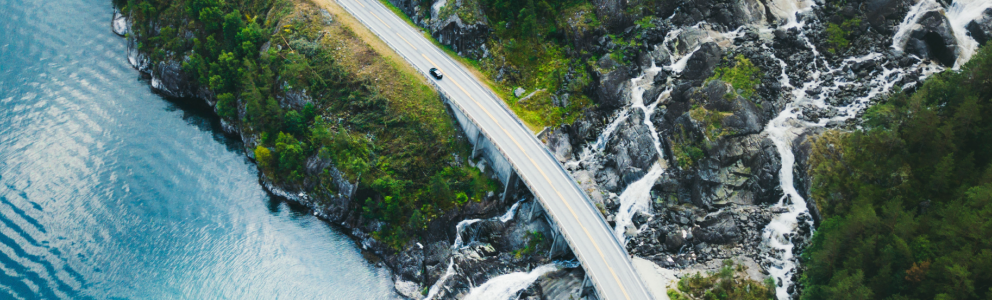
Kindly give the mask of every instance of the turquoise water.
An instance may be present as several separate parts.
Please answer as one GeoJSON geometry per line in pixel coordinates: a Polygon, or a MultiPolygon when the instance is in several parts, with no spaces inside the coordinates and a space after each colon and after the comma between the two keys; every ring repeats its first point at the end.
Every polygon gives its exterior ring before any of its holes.
{"type": "Polygon", "coordinates": [[[223,135],[209,109],[194,101],[167,100],[149,91],[148,82],[126,63],[124,40],[111,32],[111,0],[0,0],[0,298],[191,299],[396,299],[387,271],[367,262],[350,239],[334,227],[308,214],[305,209],[271,198],[260,187],[254,166],[244,157],[241,142],[223,135]]]}

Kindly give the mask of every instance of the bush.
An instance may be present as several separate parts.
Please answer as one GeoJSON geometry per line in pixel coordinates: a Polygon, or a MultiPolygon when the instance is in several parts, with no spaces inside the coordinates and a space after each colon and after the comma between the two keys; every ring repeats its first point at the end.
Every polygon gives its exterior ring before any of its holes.
{"type": "MultiPolygon", "coordinates": [[[[286,174],[288,175],[294,172],[298,174],[302,173],[304,158],[303,144],[301,143],[290,134],[279,132],[275,145],[279,160],[278,169],[281,174],[286,174]]],[[[290,177],[286,179],[292,181],[297,178],[290,177]]]]}
{"type": "Polygon", "coordinates": [[[217,101],[216,108],[218,115],[225,119],[229,120],[233,120],[237,115],[237,104],[234,95],[230,93],[224,93],[217,96],[217,101]]]}
{"type": "Polygon", "coordinates": [[[256,162],[261,170],[264,172],[272,172],[273,163],[271,151],[267,148],[259,144],[254,150],[255,158],[256,162]]]}
{"type": "Polygon", "coordinates": [[[846,20],[841,24],[830,23],[826,29],[827,37],[828,35],[827,44],[830,46],[827,50],[832,53],[842,50],[844,50],[850,46],[850,42],[847,38],[851,35],[851,30],[855,27],[860,26],[861,20],[856,18],[846,20]]]}
{"type": "Polygon", "coordinates": [[[760,282],[749,279],[742,265],[736,265],[730,260],[725,260],[722,267],[718,272],[705,275],[699,273],[684,277],[677,283],[678,290],[669,289],[667,293],[671,299],[691,299],[724,300],[730,299],[741,300],[774,299],[774,283],[768,281],[760,282]]]}
{"type": "Polygon", "coordinates": [[[760,69],[753,64],[750,60],[742,55],[737,55],[734,59],[733,67],[722,66],[717,68],[714,73],[707,81],[718,79],[731,84],[734,88],[740,90],[740,95],[746,99],[751,98],[756,91],[756,87],[760,84],[761,73],[760,69]]]}

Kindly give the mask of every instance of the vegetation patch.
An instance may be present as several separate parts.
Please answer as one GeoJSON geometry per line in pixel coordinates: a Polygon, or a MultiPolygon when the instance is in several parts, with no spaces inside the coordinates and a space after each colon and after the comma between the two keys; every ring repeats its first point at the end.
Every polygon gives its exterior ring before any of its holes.
{"type": "Polygon", "coordinates": [[[689,116],[703,127],[703,131],[706,137],[708,142],[713,142],[722,137],[727,135],[731,135],[736,133],[735,131],[729,128],[724,128],[722,123],[725,118],[734,115],[730,112],[724,112],[713,110],[709,110],[701,105],[694,105],[692,109],[689,112],[689,116]]]}
{"type": "Polygon", "coordinates": [[[812,179],[811,195],[824,219],[801,257],[807,268],[800,281],[804,288],[803,299],[990,299],[992,294],[992,209],[992,124],[987,119],[992,113],[992,48],[985,46],[958,72],[945,72],[932,76],[913,95],[897,92],[866,112],[864,128],[850,132],[830,131],[814,141],[809,168],[812,179]]]}
{"type": "Polygon", "coordinates": [[[695,166],[697,162],[705,156],[705,152],[685,133],[685,128],[680,124],[676,125],[677,131],[669,140],[669,145],[671,145],[672,151],[675,158],[676,162],[681,169],[686,169],[695,166]]]}
{"type": "Polygon", "coordinates": [[[734,57],[733,66],[720,66],[714,71],[714,75],[707,79],[706,82],[716,79],[732,84],[736,92],[746,99],[750,99],[755,94],[757,86],[760,84],[761,73],[760,69],[756,66],[747,58],[742,55],[738,55],[734,57]]]}
{"type": "Polygon", "coordinates": [[[861,23],[861,19],[853,18],[844,21],[842,24],[830,23],[825,30],[827,34],[827,42],[829,46],[828,51],[835,54],[838,51],[842,51],[846,49],[850,46],[850,42],[848,39],[851,34],[851,30],[856,27],[860,26],[861,23]]]}
{"type": "Polygon", "coordinates": [[[529,255],[538,251],[543,248],[547,247],[545,238],[544,238],[543,234],[537,231],[531,231],[527,237],[527,241],[523,248],[513,251],[515,257],[518,258],[529,255]]]}
{"type": "Polygon", "coordinates": [[[678,283],[678,289],[670,289],[666,292],[671,300],[725,300],[729,299],[740,300],[760,300],[774,299],[774,280],[770,277],[763,282],[754,281],[747,276],[743,265],[736,265],[730,260],[725,260],[719,272],[703,275],[699,273],[682,278],[678,283]]]}
{"type": "Polygon", "coordinates": [[[440,9],[438,18],[443,21],[445,20],[453,14],[456,14],[461,20],[467,24],[475,24],[481,21],[485,21],[484,16],[478,15],[483,11],[479,0],[450,0],[447,4],[440,9]],[[456,1],[461,4],[456,7],[456,1]]]}
{"type": "MultiPolygon", "coordinates": [[[[374,237],[397,249],[419,234],[439,215],[495,190],[497,184],[465,161],[470,150],[464,142],[457,139],[454,124],[437,95],[414,70],[397,58],[376,38],[344,17],[326,18],[314,4],[305,1],[221,0],[194,0],[165,2],[144,0],[119,0],[114,3],[134,19],[133,35],[154,60],[172,59],[184,62],[182,68],[201,86],[210,88],[217,96],[217,112],[226,121],[237,125],[249,135],[257,136],[260,144],[252,151],[260,169],[268,178],[284,186],[303,188],[316,195],[334,195],[338,192],[329,169],[312,171],[305,167],[309,160],[328,160],[351,182],[359,182],[357,205],[352,207],[368,219],[381,221],[386,224],[374,237]],[[305,179],[318,184],[304,185],[305,179]]],[[[341,13],[340,7],[327,4],[333,13],[341,13]]]]}

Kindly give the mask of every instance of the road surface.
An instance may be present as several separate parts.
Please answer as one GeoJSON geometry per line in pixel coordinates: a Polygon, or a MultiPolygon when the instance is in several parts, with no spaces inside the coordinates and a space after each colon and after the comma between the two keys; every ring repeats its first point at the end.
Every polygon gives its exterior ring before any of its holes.
{"type": "Polygon", "coordinates": [[[442,93],[446,94],[455,108],[460,110],[479,127],[509,161],[521,179],[538,199],[555,222],[583,266],[598,292],[604,299],[652,299],[633,267],[630,258],[601,215],[575,181],[537,139],[496,96],[466,69],[424,37],[420,30],[411,26],[377,0],[335,0],[343,8],[354,16],[423,74],[433,67],[440,69],[445,75],[442,80],[428,79],[435,82],[442,93]]]}

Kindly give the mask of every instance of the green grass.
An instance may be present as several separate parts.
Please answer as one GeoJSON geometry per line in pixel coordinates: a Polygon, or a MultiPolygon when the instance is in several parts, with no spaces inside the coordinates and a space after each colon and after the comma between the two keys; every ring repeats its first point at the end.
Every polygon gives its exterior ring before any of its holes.
{"type": "MultiPolygon", "coordinates": [[[[537,132],[548,126],[554,126],[573,122],[586,107],[593,105],[592,101],[583,91],[586,86],[591,83],[591,76],[585,72],[585,67],[577,67],[579,78],[573,84],[564,87],[569,93],[569,105],[565,107],[558,107],[553,104],[550,97],[538,97],[526,105],[516,103],[519,99],[512,95],[512,90],[518,87],[523,87],[529,92],[541,89],[556,91],[563,87],[562,76],[571,64],[575,64],[574,60],[565,56],[562,47],[557,42],[545,40],[531,34],[524,34],[517,29],[507,30],[502,26],[493,26],[494,34],[506,43],[491,43],[487,45],[491,54],[490,58],[479,60],[469,59],[459,55],[449,47],[441,44],[422,29],[424,36],[449,56],[454,58],[468,69],[498,96],[503,99],[505,103],[533,132],[537,132]],[[508,65],[520,72],[520,80],[495,83],[497,68],[496,62],[506,58],[508,65]]],[[[386,0],[379,0],[410,25],[419,28],[403,12],[386,0]]],[[[552,25],[544,25],[537,31],[546,31],[552,25]]],[[[578,4],[578,8],[589,5],[578,4]]]]}
{"type": "Polygon", "coordinates": [[[742,55],[736,55],[731,66],[721,66],[716,69],[713,76],[707,79],[707,82],[716,79],[718,79],[731,84],[736,90],[740,91],[739,94],[746,99],[750,99],[756,92],[756,88],[760,83],[761,73],[760,69],[753,64],[750,60],[742,55]]]}

